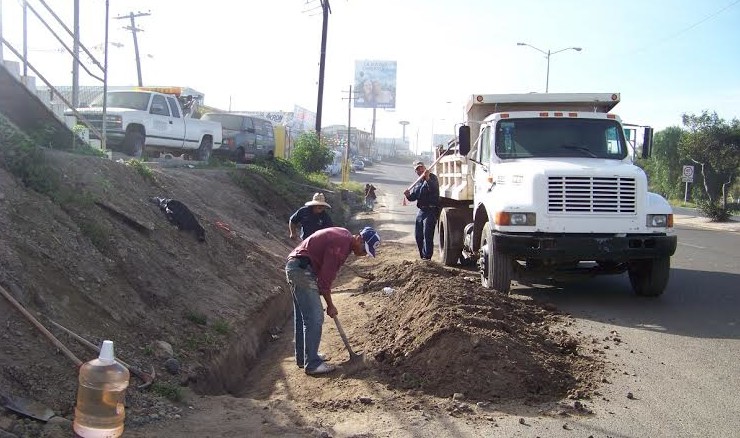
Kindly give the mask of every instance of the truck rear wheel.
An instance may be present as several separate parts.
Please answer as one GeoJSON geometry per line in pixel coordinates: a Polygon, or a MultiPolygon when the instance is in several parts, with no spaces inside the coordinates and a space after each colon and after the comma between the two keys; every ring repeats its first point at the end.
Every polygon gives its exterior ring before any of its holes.
{"type": "Polygon", "coordinates": [[[439,247],[442,263],[447,266],[452,266],[456,265],[462,254],[462,250],[464,241],[465,210],[457,208],[446,207],[442,209],[438,225],[439,247]]]}
{"type": "Polygon", "coordinates": [[[513,268],[513,258],[495,249],[493,243],[490,222],[486,222],[482,232],[480,247],[479,266],[481,274],[481,283],[484,288],[494,289],[502,293],[509,293],[511,286],[511,280],[513,268]]]}
{"type": "Polygon", "coordinates": [[[212,139],[208,137],[204,137],[201,142],[200,146],[196,152],[196,159],[199,161],[208,161],[211,155],[213,143],[212,139]]]}
{"type": "Polygon", "coordinates": [[[631,285],[634,292],[640,296],[649,296],[653,297],[661,295],[666,287],[669,279],[670,267],[670,257],[659,257],[661,258],[633,260],[629,262],[628,273],[631,285]]]}
{"type": "Polygon", "coordinates": [[[144,146],[145,142],[145,138],[144,134],[137,130],[130,130],[126,132],[124,139],[124,150],[130,155],[135,158],[141,158],[143,154],[144,146]]]}

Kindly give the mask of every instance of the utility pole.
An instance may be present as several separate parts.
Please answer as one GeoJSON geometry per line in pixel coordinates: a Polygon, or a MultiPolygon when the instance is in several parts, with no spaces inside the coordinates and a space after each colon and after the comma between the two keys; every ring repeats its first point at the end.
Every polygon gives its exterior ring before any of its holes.
{"type": "Polygon", "coordinates": [[[328,16],[331,12],[329,0],[320,0],[323,13],[322,36],[320,59],[320,64],[317,105],[316,120],[315,130],[320,139],[321,133],[321,124],[323,100],[324,76],[326,52],[326,46],[328,22],[328,16]]]}
{"type": "Polygon", "coordinates": [[[4,62],[3,61],[3,45],[5,45],[1,42],[3,37],[2,26],[2,16],[1,18],[2,12],[2,0],[0,0],[0,63],[4,62]]]}
{"type": "Polygon", "coordinates": [[[344,159],[344,163],[342,169],[342,182],[346,184],[349,180],[350,166],[349,154],[350,150],[351,128],[351,114],[352,104],[356,97],[354,95],[352,90],[352,86],[350,83],[349,90],[347,99],[348,101],[348,114],[347,137],[347,141],[345,147],[344,159]]]}
{"type": "Polygon", "coordinates": [[[80,7],[79,0],[74,0],[73,25],[73,59],[72,74],[73,78],[72,89],[72,104],[73,108],[79,108],[79,66],[80,44],[80,7]]]}
{"type": "Polygon", "coordinates": [[[130,19],[130,26],[124,27],[124,29],[132,31],[135,52],[135,56],[137,69],[138,79],[138,85],[143,87],[141,68],[140,58],[138,44],[137,33],[144,30],[137,28],[135,22],[135,18],[147,16],[152,14],[148,12],[144,13],[140,12],[137,13],[131,12],[127,15],[115,17],[115,19],[130,19]]]}

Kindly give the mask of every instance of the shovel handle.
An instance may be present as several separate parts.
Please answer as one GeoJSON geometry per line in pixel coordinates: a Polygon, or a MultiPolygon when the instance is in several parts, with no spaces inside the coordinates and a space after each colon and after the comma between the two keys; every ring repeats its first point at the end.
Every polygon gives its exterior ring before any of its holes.
{"type": "Polygon", "coordinates": [[[356,355],[352,349],[349,342],[347,337],[337,316],[334,316],[333,318],[341,338],[350,355],[350,357],[352,357],[356,356],[356,355]]]}
{"type": "Polygon", "coordinates": [[[64,353],[64,355],[68,358],[78,367],[82,365],[82,361],[78,358],[50,332],[29,312],[0,285],[0,293],[20,312],[49,340],[60,350],[64,353]]]}

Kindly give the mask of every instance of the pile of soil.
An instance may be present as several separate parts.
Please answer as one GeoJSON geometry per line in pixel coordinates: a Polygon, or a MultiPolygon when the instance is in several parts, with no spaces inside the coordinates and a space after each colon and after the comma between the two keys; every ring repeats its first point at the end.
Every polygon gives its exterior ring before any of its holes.
{"type": "Polygon", "coordinates": [[[473,400],[497,402],[518,399],[537,401],[562,397],[570,393],[582,396],[593,390],[603,369],[603,362],[585,355],[585,349],[579,346],[585,341],[566,331],[567,317],[557,312],[554,306],[482,289],[477,274],[427,261],[394,260],[395,247],[384,249],[381,258],[389,258],[374,272],[375,278],[364,286],[380,302],[363,329],[354,333],[366,333],[360,341],[375,361],[381,374],[399,388],[416,389],[438,397],[458,396],[473,400]],[[392,293],[382,291],[390,286],[392,293]]]}

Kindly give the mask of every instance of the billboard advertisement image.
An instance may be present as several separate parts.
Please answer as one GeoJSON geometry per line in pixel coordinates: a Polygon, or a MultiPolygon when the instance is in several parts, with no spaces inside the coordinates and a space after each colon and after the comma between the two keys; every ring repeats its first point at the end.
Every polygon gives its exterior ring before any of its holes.
{"type": "Polygon", "coordinates": [[[354,96],[354,108],[395,108],[396,92],[396,83],[397,61],[391,61],[363,60],[357,60],[356,64],[354,85],[355,89],[354,96]]]}

